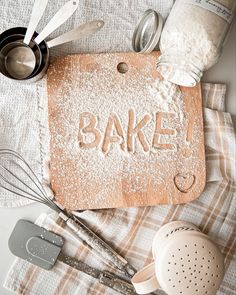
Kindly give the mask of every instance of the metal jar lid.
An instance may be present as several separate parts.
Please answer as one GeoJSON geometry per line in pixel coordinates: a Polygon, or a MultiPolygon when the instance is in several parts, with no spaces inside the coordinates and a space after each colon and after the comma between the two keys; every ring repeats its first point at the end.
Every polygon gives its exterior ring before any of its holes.
{"type": "Polygon", "coordinates": [[[132,42],[132,46],[134,51],[136,52],[143,53],[149,53],[153,51],[155,49],[157,49],[163,26],[163,19],[161,15],[157,12],[155,10],[149,9],[148,9],[141,18],[138,23],[134,31],[132,42]]]}

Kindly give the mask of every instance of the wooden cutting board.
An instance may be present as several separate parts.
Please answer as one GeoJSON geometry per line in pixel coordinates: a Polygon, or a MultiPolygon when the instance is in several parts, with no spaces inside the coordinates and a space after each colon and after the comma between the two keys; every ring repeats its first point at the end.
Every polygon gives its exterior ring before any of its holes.
{"type": "Polygon", "coordinates": [[[161,204],[174,204],[190,202],[199,196],[205,185],[205,162],[202,105],[201,88],[200,84],[193,88],[180,87],[163,80],[161,76],[156,69],[156,63],[159,52],[148,55],[142,55],[134,53],[90,54],[69,56],[56,60],[50,67],[48,71],[49,119],[51,138],[51,161],[50,165],[52,185],[57,200],[67,208],[75,210],[140,206],[147,206],[161,204]]]}

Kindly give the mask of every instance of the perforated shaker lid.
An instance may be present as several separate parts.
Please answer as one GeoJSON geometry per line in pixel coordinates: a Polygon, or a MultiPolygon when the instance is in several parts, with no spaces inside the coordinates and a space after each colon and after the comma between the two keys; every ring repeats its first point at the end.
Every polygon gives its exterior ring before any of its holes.
{"type": "Polygon", "coordinates": [[[185,221],[173,221],[161,227],[154,238],[152,248],[154,262],[150,264],[141,270],[132,278],[132,282],[138,294],[148,294],[158,289],[163,289],[167,295],[215,295],[222,281],[224,273],[224,263],[222,254],[207,235],[203,234],[195,225],[185,221]]]}
{"type": "Polygon", "coordinates": [[[161,15],[157,12],[151,9],[148,9],[143,15],[139,21],[135,29],[133,34],[132,45],[133,49],[135,52],[144,53],[149,53],[153,51],[155,49],[157,49],[163,26],[163,19],[161,15]]]}
{"type": "Polygon", "coordinates": [[[224,272],[224,266],[223,257],[218,248],[202,233],[195,231],[183,231],[175,235],[166,243],[161,252],[157,253],[155,271],[160,285],[168,295],[187,295],[191,294],[198,295],[215,295],[222,281],[224,272]]]}
{"type": "Polygon", "coordinates": [[[161,227],[157,232],[153,240],[152,249],[152,253],[155,260],[156,256],[156,252],[157,253],[163,248],[164,244],[168,241],[167,239],[171,237],[173,237],[173,235],[178,233],[181,231],[200,231],[198,228],[198,227],[191,223],[184,221],[178,220],[180,221],[173,221],[166,224],[161,227]]]}

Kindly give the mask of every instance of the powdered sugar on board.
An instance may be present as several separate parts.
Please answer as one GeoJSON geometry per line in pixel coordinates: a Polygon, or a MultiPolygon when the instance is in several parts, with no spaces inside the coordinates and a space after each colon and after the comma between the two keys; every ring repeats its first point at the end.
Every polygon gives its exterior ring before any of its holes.
{"type": "Polygon", "coordinates": [[[50,68],[48,73],[49,117],[51,137],[51,169],[52,187],[55,192],[57,200],[70,209],[88,209],[152,205],[162,203],[176,203],[185,202],[197,197],[203,189],[205,182],[204,172],[205,168],[202,123],[202,111],[200,87],[192,89],[182,88],[161,79],[155,68],[157,54],[147,56],[130,53],[87,55],[69,56],[56,61],[50,68]],[[125,61],[127,73],[120,73],[117,69],[117,65],[125,61]]]}

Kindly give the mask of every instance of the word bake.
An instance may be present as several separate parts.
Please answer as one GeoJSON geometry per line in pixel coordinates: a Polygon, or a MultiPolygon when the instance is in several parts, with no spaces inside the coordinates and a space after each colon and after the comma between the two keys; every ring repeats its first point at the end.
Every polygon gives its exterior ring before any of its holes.
{"type": "Polygon", "coordinates": [[[170,150],[175,149],[175,144],[166,142],[161,144],[159,141],[161,135],[168,135],[172,136],[176,135],[177,131],[176,129],[167,128],[163,128],[163,120],[169,120],[176,117],[175,113],[160,112],[155,114],[155,130],[153,130],[152,138],[148,138],[143,129],[151,122],[152,118],[151,114],[145,114],[143,118],[138,121],[136,120],[135,111],[133,108],[128,111],[129,116],[127,132],[125,132],[120,119],[116,113],[112,112],[109,116],[104,134],[101,131],[98,127],[98,117],[92,113],[88,112],[84,112],[80,114],[79,123],[79,131],[78,136],[79,146],[82,148],[93,148],[101,146],[102,152],[106,155],[109,151],[112,144],[118,144],[121,150],[126,151],[130,153],[134,153],[135,145],[135,140],[139,140],[144,152],[149,152],[151,148],[164,149],[168,149],[170,150]],[[93,139],[88,142],[85,139],[86,135],[92,135],[93,139]]]}

